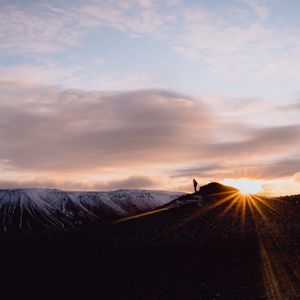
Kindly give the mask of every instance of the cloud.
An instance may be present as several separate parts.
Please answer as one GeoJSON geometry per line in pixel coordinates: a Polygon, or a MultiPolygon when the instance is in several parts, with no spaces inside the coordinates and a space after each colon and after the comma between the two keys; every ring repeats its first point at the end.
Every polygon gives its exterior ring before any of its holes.
{"type": "MultiPolygon", "coordinates": [[[[132,36],[149,35],[160,38],[164,36],[168,27],[168,24],[172,24],[175,20],[175,16],[165,11],[162,13],[158,7],[151,1],[142,0],[138,0],[127,6],[127,10],[121,9],[118,5],[99,3],[86,4],[78,6],[75,10],[81,20],[80,25],[84,27],[108,27],[122,31],[127,32],[132,36]]],[[[164,7],[164,5],[160,5],[160,9],[164,7]]]]}
{"type": "Polygon", "coordinates": [[[150,0],[138,0],[124,3],[117,1],[77,1],[70,6],[63,2],[54,4],[47,1],[42,3],[37,3],[33,2],[24,4],[3,4],[0,14],[0,36],[1,40],[0,53],[22,54],[48,54],[62,52],[79,44],[92,33],[94,29],[99,29],[110,28],[123,32],[127,32],[131,35],[138,36],[148,34],[158,37],[163,37],[168,24],[174,22],[174,16],[166,12],[161,14],[157,7],[150,0]]]}
{"type": "Polygon", "coordinates": [[[232,160],[245,158],[250,159],[256,158],[258,159],[264,156],[269,157],[276,156],[281,153],[289,154],[296,154],[300,149],[299,141],[300,133],[300,125],[277,126],[264,128],[255,128],[248,132],[248,137],[245,135],[244,139],[239,141],[226,142],[211,144],[206,147],[205,152],[210,154],[215,157],[229,158],[232,160]]]}
{"type": "Polygon", "coordinates": [[[217,164],[204,164],[196,166],[186,167],[182,169],[175,170],[173,177],[185,177],[189,178],[194,177],[206,178],[210,179],[215,178],[222,180],[226,178],[247,178],[269,180],[291,177],[295,174],[300,171],[300,159],[296,158],[289,158],[285,159],[279,159],[271,161],[266,160],[262,161],[255,161],[250,164],[248,163],[243,163],[242,161],[234,163],[229,162],[227,163],[221,162],[217,164]]]}
{"type": "Polygon", "coordinates": [[[261,3],[261,1],[253,0],[242,0],[241,3],[243,3],[251,8],[258,17],[263,20],[266,19],[269,14],[269,10],[268,7],[261,3]]]}
{"type": "Polygon", "coordinates": [[[0,188],[4,189],[19,188],[48,188],[61,189],[62,187],[67,190],[75,190],[79,191],[82,190],[108,191],[120,189],[144,189],[155,188],[161,183],[157,180],[152,179],[145,176],[133,176],[121,180],[117,180],[103,181],[96,180],[87,182],[70,180],[63,180],[65,181],[42,178],[37,178],[30,180],[0,180],[0,188]]]}
{"type": "Polygon", "coordinates": [[[42,84],[46,82],[49,85],[58,82],[62,82],[66,80],[66,78],[69,80],[76,76],[76,74],[80,71],[78,67],[76,68],[70,68],[59,66],[55,64],[34,65],[24,64],[19,65],[0,67],[0,81],[3,85],[3,81],[8,82],[16,81],[30,84],[28,83],[42,84]]]}
{"type": "Polygon", "coordinates": [[[36,85],[40,84],[55,85],[63,86],[65,89],[74,87],[84,89],[87,85],[89,89],[104,90],[119,90],[123,91],[156,86],[158,81],[151,73],[131,71],[125,74],[103,74],[99,73],[100,70],[105,61],[101,59],[96,59],[85,65],[83,64],[70,67],[61,65],[55,63],[25,64],[6,66],[0,66],[0,84],[15,82],[21,83],[25,86],[36,85]],[[92,68],[96,66],[96,70],[92,68]]]}
{"type": "Polygon", "coordinates": [[[227,83],[239,83],[259,87],[259,82],[268,80],[269,87],[274,87],[274,80],[281,87],[278,92],[282,92],[288,88],[297,88],[296,82],[290,79],[299,76],[299,55],[300,45],[298,37],[299,31],[281,25],[274,14],[269,23],[263,22],[270,12],[268,7],[259,1],[251,0],[241,0],[239,5],[222,7],[222,13],[216,9],[207,9],[202,5],[186,6],[182,8],[181,18],[182,22],[176,38],[173,41],[173,50],[187,59],[204,67],[214,76],[220,78],[227,83]],[[254,14],[249,12],[249,6],[254,14]]]}
{"type": "Polygon", "coordinates": [[[74,45],[79,39],[81,35],[81,32],[69,26],[64,26],[72,20],[72,16],[69,14],[62,15],[63,12],[59,10],[54,11],[38,5],[31,7],[31,5],[26,6],[8,5],[3,5],[0,14],[0,35],[2,42],[1,41],[0,51],[6,53],[38,53],[47,54],[62,51],[66,46],[74,45]]]}
{"type": "MultiPolygon", "coordinates": [[[[127,188],[131,189],[142,188],[152,188],[156,186],[157,186],[157,181],[154,180],[144,176],[133,176],[123,180],[117,180],[111,181],[107,183],[104,185],[106,190],[125,189],[127,188]]],[[[103,189],[103,185],[100,185],[100,189],[103,189]]],[[[99,183],[95,185],[99,186],[99,183]]]]}
{"type": "Polygon", "coordinates": [[[79,90],[57,90],[45,87],[44,91],[41,87],[26,90],[23,85],[12,84],[1,84],[6,93],[6,100],[0,104],[0,137],[2,141],[0,148],[0,158],[9,162],[12,167],[24,169],[46,170],[89,168],[104,166],[114,166],[145,163],[161,162],[165,161],[172,162],[187,156],[194,151],[193,143],[201,137],[205,140],[209,140],[207,133],[211,128],[213,120],[213,115],[206,105],[200,102],[176,93],[158,90],[147,90],[117,93],[86,92],[79,90]],[[9,101],[11,95],[14,101],[9,101]]]}
{"type": "Polygon", "coordinates": [[[295,174],[294,177],[294,181],[298,183],[300,183],[300,172],[299,172],[295,174]]]}
{"type": "MultiPolygon", "coordinates": [[[[291,87],[296,88],[298,83],[290,79],[299,77],[299,62],[300,45],[298,37],[299,31],[279,26],[275,17],[271,19],[270,25],[263,21],[272,11],[260,1],[250,0],[239,1],[234,6],[221,4],[220,9],[205,8],[205,4],[187,4],[181,1],[151,1],[147,0],[125,1],[90,1],[75,1],[70,8],[64,1],[57,3],[47,1],[42,3],[32,2],[24,4],[3,4],[0,14],[0,54],[8,54],[13,55],[26,54],[26,62],[29,56],[34,60],[38,54],[40,57],[51,56],[56,60],[55,54],[68,51],[82,53],[82,44],[97,49],[98,45],[94,36],[108,30],[117,31],[131,38],[142,38],[159,40],[180,55],[196,63],[213,76],[220,80],[231,83],[241,83],[252,86],[267,79],[271,83],[270,87],[278,86],[272,82],[276,81],[283,91],[291,87]],[[253,12],[249,14],[249,6],[253,12]]],[[[144,70],[132,70],[140,75],[144,70]]],[[[83,78],[78,75],[77,83],[83,78]]],[[[49,73],[56,71],[50,68],[49,73]]],[[[71,70],[63,70],[69,72],[75,72],[71,70]]]]}
{"type": "Polygon", "coordinates": [[[300,101],[295,102],[290,104],[281,105],[275,108],[279,111],[279,112],[283,110],[286,112],[293,112],[298,113],[298,110],[300,110],[300,101]]]}
{"type": "Polygon", "coordinates": [[[156,89],[113,92],[88,91],[77,89],[62,89],[55,86],[46,86],[17,82],[1,82],[0,87],[1,100],[0,105],[0,157],[1,179],[7,186],[12,181],[18,186],[40,186],[91,189],[111,189],[123,187],[154,187],[161,188],[162,180],[169,185],[168,177],[176,181],[176,186],[184,186],[183,178],[198,176],[205,180],[228,178],[235,176],[275,179],[290,176],[298,172],[299,161],[297,157],[300,150],[300,124],[262,127],[249,125],[245,114],[244,120],[237,121],[231,118],[222,117],[217,109],[206,103],[207,97],[196,99],[175,92],[156,89]]]}
{"type": "Polygon", "coordinates": [[[200,176],[202,177],[211,176],[211,172],[219,171],[224,168],[219,164],[202,164],[202,165],[187,167],[180,169],[174,171],[174,175],[171,176],[174,177],[191,177],[200,176]]]}
{"type": "Polygon", "coordinates": [[[270,179],[274,179],[293,176],[296,173],[300,171],[300,159],[282,159],[284,160],[273,161],[275,162],[262,164],[255,167],[260,167],[260,177],[263,178],[270,179]]]}

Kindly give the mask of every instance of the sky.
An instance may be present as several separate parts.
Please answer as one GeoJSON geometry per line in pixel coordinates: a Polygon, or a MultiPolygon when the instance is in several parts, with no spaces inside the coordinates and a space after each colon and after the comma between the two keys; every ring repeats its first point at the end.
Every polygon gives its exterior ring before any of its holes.
{"type": "Polygon", "coordinates": [[[300,2],[292,0],[167,0],[163,1],[149,0],[70,0],[34,1],[0,0],[0,187],[43,187],[76,190],[113,190],[121,188],[134,188],[191,191],[193,177],[202,185],[212,181],[228,182],[233,179],[247,179],[260,183],[265,193],[276,195],[300,193],[300,20],[298,16],[300,2]]]}

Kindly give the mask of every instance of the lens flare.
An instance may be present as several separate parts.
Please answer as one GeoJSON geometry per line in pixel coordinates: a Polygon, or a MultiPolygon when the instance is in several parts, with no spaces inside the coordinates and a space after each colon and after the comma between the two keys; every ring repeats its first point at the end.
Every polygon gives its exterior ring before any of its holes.
{"type": "Polygon", "coordinates": [[[211,204],[204,207],[200,207],[169,230],[174,230],[199,217],[203,216],[210,211],[217,208],[221,208],[221,212],[211,226],[214,226],[219,220],[231,215],[236,225],[236,229],[241,231],[241,244],[243,241],[243,235],[249,228],[253,229],[252,233],[256,236],[257,240],[256,245],[260,259],[259,262],[264,289],[264,293],[263,297],[268,300],[300,299],[300,260],[293,246],[293,243],[286,236],[277,220],[278,216],[283,216],[285,212],[280,209],[280,199],[272,198],[257,194],[262,191],[261,183],[248,180],[229,180],[223,182],[233,185],[241,190],[236,192],[222,192],[214,194],[210,196],[211,204]]]}
{"type": "Polygon", "coordinates": [[[226,179],[222,182],[226,185],[233,186],[240,190],[240,193],[243,194],[255,194],[259,193],[263,191],[262,183],[261,182],[257,180],[243,179],[226,179]]]}

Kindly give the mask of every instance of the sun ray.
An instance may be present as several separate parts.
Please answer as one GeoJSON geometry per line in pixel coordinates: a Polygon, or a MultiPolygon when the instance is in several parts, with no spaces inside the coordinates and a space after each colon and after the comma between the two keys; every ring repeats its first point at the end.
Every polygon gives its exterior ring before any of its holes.
{"type": "Polygon", "coordinates": [[[226,192],[228,193],[218,193],[213,195],[218,196],[220,196],[224,194],[228,195],[224,198],[222,198],[217,201],[211,205],[210,204],[209,209],[212,209],[225,203],[233,199],[239,195],[239,193],[238,192],[234,193],[230,193],[226,192]]]}
{"type": "Polygon", "coordinates": [[[270,201],[271,200],[267,200],[262,197],[259,196],[254,194],[253,196],[252,194],[252,197],[263,205],[265,206],[270,210],[277,213],[280,213],[278,209],[277,209],[269,203],[270,201]]]}
{"type": "Polygon", "coordinates": [[[237,206],[237,204],[239,200],[239,199],[237,196],[224,210],[221,215],[222,217],[226,215],[236,204],[237,206]]]}
{"type": "Polygon", "coordinates": [[[280,209],[280,203],[261,195],[238,192],[226,192],[228,191],[209,195],[202,198],[203,201],[211,201],[211,203],[198,208],[188,216],[186,217],[173,227],[168,229],[165,233],[166,235],[198,217],[202,216],[217,208],[221,208],[221,211],[215,219],[210,220],[209,228],[214,226],[222,219],[228,216],[231,221],[239,223],[242,235],[248,229],[248,224],[253,224],[252,230],[257,237],[257,247],[260,258],[260,267],[266,296],[268,300],[279,299],[297,299],[300,294],[300,260],[291,243],[285,235],[277,221],[277,217],[283,218],[284,214],[284,210],[280,209]]]}

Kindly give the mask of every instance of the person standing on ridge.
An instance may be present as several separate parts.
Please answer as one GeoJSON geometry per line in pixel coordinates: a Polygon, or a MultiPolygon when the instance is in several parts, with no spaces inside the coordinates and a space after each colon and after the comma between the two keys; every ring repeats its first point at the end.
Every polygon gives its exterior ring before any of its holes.
{"type": "Polygon", "coordinates": [[[195,193],[197,190],[197,186],[198,184],[196,180],[194,178],[193,180],[194,189],[195,193]]]}

